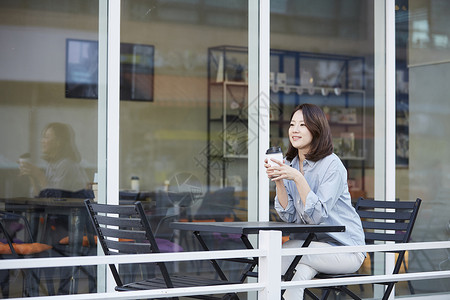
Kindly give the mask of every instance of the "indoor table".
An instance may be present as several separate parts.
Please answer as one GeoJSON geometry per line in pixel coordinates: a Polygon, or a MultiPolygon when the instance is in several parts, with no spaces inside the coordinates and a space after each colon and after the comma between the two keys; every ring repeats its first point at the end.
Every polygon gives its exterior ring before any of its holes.
{"type": "MultiPolygon", "coordinates": [[[[277,230],[283,233],[304,233],[308,234],[302,247],[308,247],[314,237],[314,233],[339,232],[345,232],[345,226],[319,225],[304,224],[281,222],[273,222],[270,221],[266,222],[174,222],[170,224],[171,228],[179,230],[192,231],[200,243],[203,249],[208,251],[209,249],[202,237],[200,232],[213,232],[227,234],[240,234],[241,240],[248,249],[254,249],[248,238],[248,234],[257,234],[262,230],[277,230]]],[[[248,266],[241,276],[241,282],[244,282],[247,277],[258,275],[252,271],[258,263],[258,258],[251,259],[231,259],[229,260],[248,264],[248,266]]],[[[301,255],[297,255],[286,272],[283,276],[283,280],[290,281],[295,273],[295,268],[301,258],[301,255]]],[[[227,279],[225,275],[215,260],[211,260],[213,266],[223,281],[227,279]]]]}
{"type": "MultiPolygon", "coordinates": [[[[37,233],[36,242],[45,243],[49,243],[50,232],[48,232],[47,220],[49,215],[60,215],[68,217],[68,256],[74,256],[81,255],[83,247],[83,238],[85,231],[90,247],[94,248],[95,243],[92,225],[88,222],[87,213],[83,203],[84,199],[78,198],[67,198],[61,197],[49,198],[17,197],[15,198],[4,198],[0,200],[4,210],[19,213],[25,213],[32,229],[37,233]],[[42,214],[44,222],[40,222],[38,218],[33,216],[42,214]]],[[[78,288],[78,282],[76,274],[79,268],[74,266],[72,269],[72,275],[71,282],[69,286],[69,293],[71,294],[76,292],[78,288]]],[[[57,241],[52,242],[57,244],[57,241]]]]}

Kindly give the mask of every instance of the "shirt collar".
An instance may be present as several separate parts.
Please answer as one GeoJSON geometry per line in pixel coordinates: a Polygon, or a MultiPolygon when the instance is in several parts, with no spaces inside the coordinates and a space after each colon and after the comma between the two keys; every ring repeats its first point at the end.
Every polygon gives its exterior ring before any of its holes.
{"type": "MultiPolygon", "coordinates": [[[[299,155],[295,156],[293,160],[290,162],[290,166],[292,167],[296,165],[299,165],[299,160],[298,156],[299,155]]],[[[306,159],[304,161],[309,167],[313,167],[316,163],[316,162],[306,159]]]]}

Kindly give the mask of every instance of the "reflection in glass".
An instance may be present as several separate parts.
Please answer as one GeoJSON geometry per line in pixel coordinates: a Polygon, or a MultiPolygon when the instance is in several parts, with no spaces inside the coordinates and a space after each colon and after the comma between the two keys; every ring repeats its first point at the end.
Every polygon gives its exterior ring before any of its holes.
{"type": "MultiPolygon", "coordinates": [[[[98,40],[98,1],[64,0],[56,2],[46,0],[26,1],[0,1],[0,34],[2,42],[0,48],[0,59],[2,67],[0,71],[0,125],[2,132],[0,147],[0,205],[2,209],[22,215],[29,221],[35,242],[53,246],[50,252],[51,257],[85,255],[95,248],[95,244],[86,230],[85,221],[82,228],[77,225],[83,216],[77,214],[84,198],[93,195],[90,186],[97,168],[97,102],[66,97],[65,78],[66,64],[66,39],[98,40]],[[86,241],[91,247],[82,246],[82,239],[85,232],[86,241]]],[[[56,293],[63,294],[96,291],[96,271],[88,267],[75,270],[72,274],[72,268],[51,268],[51,280],[55,285],[55,291],[47,290],[47,277],[41,276],[39,284],[33,287],[40,296],[56,293]]],[[[13,298],[28,294],[32,291],[29,285],[22,285],[18,276],[10,276],[9,281],[1,281],[1,287],[9,285],[8,297],[13,298]]],[[[79,58],[86,70],[97,70],[97,63],[85,56],[93,50],[79,47],[79,57],[72,57],[72,61],[79,58]]],[[[95,71],[90,78],[85,74],[75,72],[75,77],[87,84],[96,79],[95,71]]],[[[21,239],[24,231],[18,231],[15,238],[21,239]]]]}
{"type": "MultiPolygon", "coordinates": [[[[248,91],[247,83],[248,65],[247,1],[149,1],[124,0],[121,9],[121,43],[148,45],[154,45],[154,90],[152,102],[120,101],[120,190],[130,190],[130,176],[138,176],[140,180],[140,195],[147,195],[148,211],[154,225],[175,243],[181,245],[185,251],[200,249],[200,244],[187,232],[175,232],[166,224],[158,221],[170,216],[178,220],[201,221],[209,220],[222,221],[247,220],[247,189],[248,91]],[[235,49],[239,49],[241,54],[236,54],[235,49]]],[[[206,242],[213,249],[228,249],[243,246],[238,239],[209,235],[206,242]]],[[[208,275],[211,270],[208,262],[198,263],[187,262],[177,264],[173,271],[185,269],[189,272],[203,272],[208,275]]],[[[226,262],[223,267],[230,279],[235,279],[239,274],[239,264],[226,262]]]]}
{"type": "MultiPolygon", "coordinates": [[[[297,105],[305,103],[315,104],[323,110],[330,125],[334,151],[344,163],[348,173],[348,185],[353,203],[360,197],[373,197],[374,151],[374,89],[373,78],[374,44],[373,1],[301,1],[271,1],[271,45],[270,72],[277,74],[286,74],[286,82],[291,89],[295,88],[296,93],[286,93],[281,89],[270,94],[271,104],[280,111],[279,118],[271,119],[270,128],[270,145],[280,145],[285,154],[289,143],[288,136],[289,121],[291,113],[297,105]]],[[[275,185],[271,182],[270,191],[270,202],[272,207],[275,194],[275,185]]],[[[364,287],[364,297],[373,297],[371,287],[364,287]]],[[[358,295],[362,292],[356,287],[358,295]]]]}
{"type": "MultiPolygon", "coordinates": [[[[450,125],[449,118],[450,108],[448,100],[448,86],[450,67],[449,60],[450,52],[448,40],[450,33],[448,15],[450,11],[450,3],[446,1],[396,1],[396,144],[397,184],[396,196],[399,200],[421,198],[425,201],[419,213],[412,236],[413,242],[419,242],[448,240],[450,236],[448,195],[450,191],[448,187],[450,159],[449,129],[450,125]]],[[[447,248],[431,251],[413,251],[409,253],[409,272],[421,272],[435,270],[448,270],[449,254],[447,248]]],[[[444,279],[412,281],[409,285],[409,289],[399,289],[399,295],[408,295],[411,289],[417,294],[448,292],[449,278],[444,279]]]]}

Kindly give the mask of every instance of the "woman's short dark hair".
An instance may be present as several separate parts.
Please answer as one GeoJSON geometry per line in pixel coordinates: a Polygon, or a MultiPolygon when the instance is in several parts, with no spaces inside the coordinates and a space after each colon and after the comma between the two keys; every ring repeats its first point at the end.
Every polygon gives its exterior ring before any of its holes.
{"type": "MultiPolygon", "coordinates": [[[[308,128],[312,135],[312,139],[309,152],[305,156],[306,159],[313,161],[317,161],[333,153],[333,148],[331,132],[327,118],[321,108],[313,104],[303,103],[305,104],[298,105],[291,114],[290,121],[292,120],[293,116],[297,111],[301,110],[304,118],[305,126],[308,128]]],[[[298,154],[298,149],[294,148],[289,140],[289,147],[286,156],[286,160],[292,161],[298,154]]]]}

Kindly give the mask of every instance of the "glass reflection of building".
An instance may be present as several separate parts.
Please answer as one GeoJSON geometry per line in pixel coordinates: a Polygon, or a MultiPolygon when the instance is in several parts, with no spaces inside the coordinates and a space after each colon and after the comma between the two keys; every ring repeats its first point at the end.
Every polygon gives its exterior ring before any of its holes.
{"type": "MultiPolygon", "coordinates": [[[[379,166],[385,164],[385,158],[376,153],[377,145],[386,138],[376,129],[384,124],[384,117],[377,114],[377,108],[385,99],[377,89],[378,51],[376,27],[384,21],[385,14],[376,14],[379,1],[270,1],[270,27],[269,87],[270,117],[269,123],[245,127],[256,119],[249,111],[254,99],[249,99],[252,82],[247,79],[256,71],[249,66],[251,31],[249,27],[249,15],[256,5],[253,1],[199,1],[123,0],[121,4],[120,21],[121,69],[118,73],[121,101],[107,99],[107,103],[120,103],[120,115],[108,116],[118,121],[120,140],[116,148],[119,163],[114,175],[117,180],[115,191],[131,189],[130,177],[140,177],[140,189],[168,210],[176,201],[172,193],[196,190],[190,197],[189,209],[180,209],[185,218],[199,209],[204,194],[232,186],[235,190],[231,204],[239,208],[236,216],[243,220],[256,219],[255,213],[244,210],[272,200],[274,187],[268,184],[270,199],[258,199],[252,196],[258,189],[252,176],[258,176],[251,159],[258,153],[248,153],[261,139],[253,139],[255,127],[262,126],[270,132],[270,143],[286,147],[286,119],[296,104],[310,101],[319,105],[329,114],[336,150],[349,169],[349,184],[353,198],[382,196],[386,187],[379,184],[379,166]],[[164,199],[164,191],[173,196],[164,199]]],[[[44,170],[40,141],[42,130],[50,122],[63,122],[71,125],[76,134],[76,142],[82,158],[81,164],[92,182],[96,173],[100,174],[99,188],[105,190],[101,175],[109,167],[105,154],[104,107],[100,107],[97,76],[106,73],[97,64],[105,53],[93,46],[103,37],[99,27],[105,15],[96,1],[30,1],[0,1],[0,117],[2,142],[0,146],[0,198],[33,197],[27,177],[18,176],[18,161],[21,154],[30,153],[32,162],[44,170]],[[83,42],[72,49],[68,47],[70,40],[83,42]]],[[[395,197],[401,201],[420,197],[424,201],[413,235],[413,241],[448,240],[448,177],[449,160],[448,115],[450,111],[447,97],[449,33],[448,14],[450,6],[446,1],[428,0],[396,0],[395,5],[395,82],[396,124],[385,130],[395,130],[396,163],[395,174],[395,197]]],[[[446,250],[409,252],[410,271],[448,270],[449,263],[446,250]]],[[[448,279],[412,282],[415,294],[448,293],[448,279]]],[[[407,296],[412,293],[406,284],[398,284],[397,295],[407,296]]],[[[367,287],[367,297],[371,297],[371,289],[367,287]]]]}

